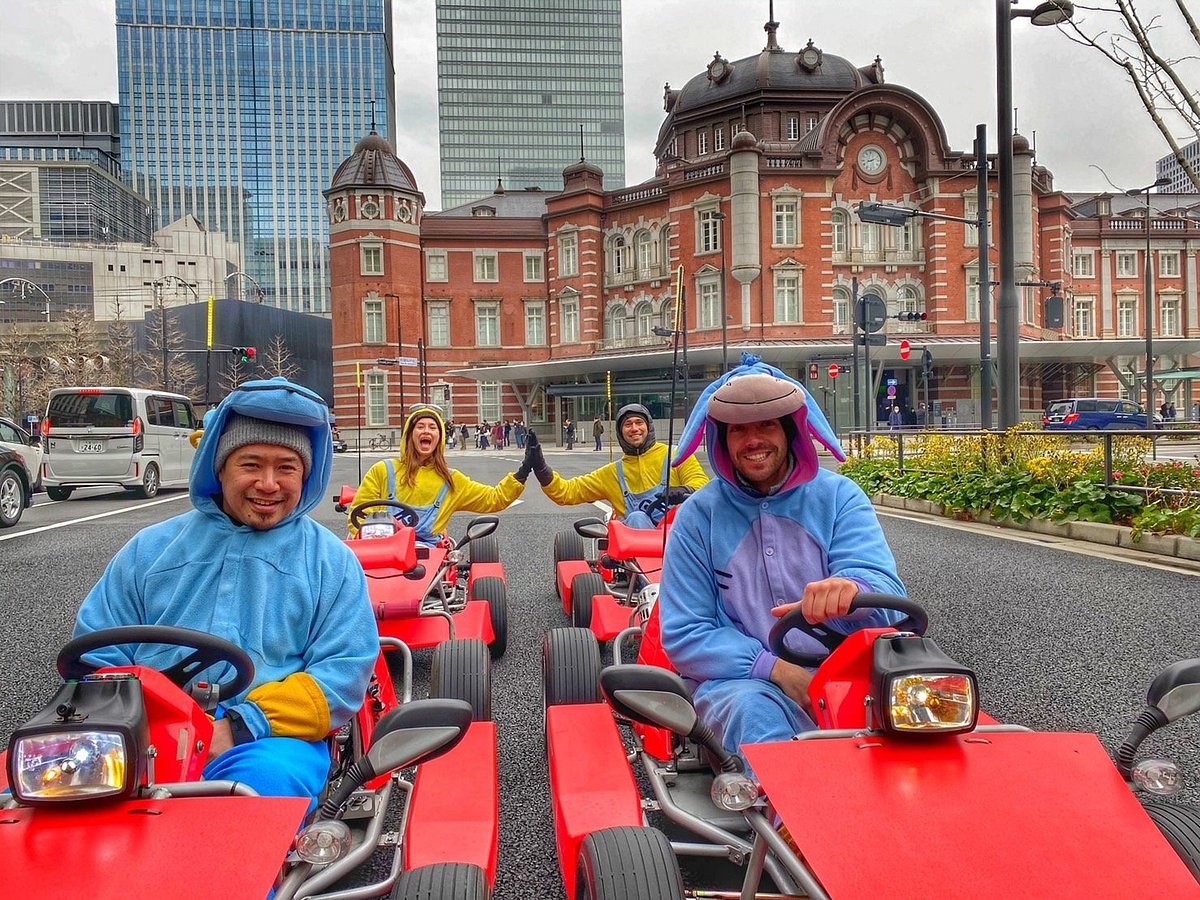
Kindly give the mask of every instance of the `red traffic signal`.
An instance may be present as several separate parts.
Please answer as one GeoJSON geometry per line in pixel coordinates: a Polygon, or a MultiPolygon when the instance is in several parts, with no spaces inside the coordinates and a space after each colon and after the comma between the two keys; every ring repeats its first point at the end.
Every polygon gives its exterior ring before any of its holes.
{"type": "Polygon", "coordinates": [[[256,355],[256,348],[252,346],[247,347],[235,347],[231,348],[231,354],[238,359],[239,363],[254,363],[256,355]]]}
{"type": "Polygon", "coordinates": [[[928,318],[926,312],[903,311],[896,314],[896,319],[900,321],[914,322],[917,321],[924,321],[928,318]]]}
{"type": "Polygon", "coordinates": [[[819,368],[817,363],[810,363],[808,373],[809,380],[814,380],[818,378],[819,372],[819,368]]]}

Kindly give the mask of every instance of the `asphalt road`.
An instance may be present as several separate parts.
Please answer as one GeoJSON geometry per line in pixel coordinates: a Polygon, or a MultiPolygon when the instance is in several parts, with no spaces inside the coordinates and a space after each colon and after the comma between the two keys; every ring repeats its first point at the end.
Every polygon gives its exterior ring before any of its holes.
{"type": "MultiPolygon", "coordinates": [[[[979,526],[884,515],[882,523],[911,596],[930,609],[931,633],[949,654],[977,669],[985,707],[999,719],[1037,728],[1097,732],[1108,747],[1115,746],[1140,707],[1150,680],[1170,661],[1200,655],[1200,610],[1197,575],[1150,560],[1140,564],[1108,556],[1091,545],[1045,546],[1034,537],[979,526]]],[[[567,624],[552,587],[552,536],[595,508],[559,508],[548,502],[532,478],[521,502],[503,513],[498,535],[509,584],[510,630],[508,653],[493,666],[494,712],[500,731],[501,846],[497,898],[561,898],[540,735],[540,645],[545,630],[567,624]]],[[[6,735],[45,701],[56,685],[53,658],[68,637],[77,606],[115,551],[141,527],[185,510],[186,492],[166,492],[150,502],[94,488],[57,504],[41,495],[16,528],[0,531],[0,681],[7,695],[0,707],[0,733],[6,735]]],[[[1200,800],[1199,717],[1151,738],[1144,749],[1176,758],[1192,781],[1185,798],[1200,800]]],[[[478,480],[494,482],[520,460],[516,451],[455,451],[451,462],[478,480]]],[[[566,475],[580,474],[609,457],[584,449],[547,451],[551,464],[566,475]]],[[[355,456],[339,455],[330,490],[359,479],[355,456]]],[[[428,652],[418,652],[415,697],[426,695],[428,652]]],[[[325,502],[314,515],[340,535],[344,520],[325,502]]],[[[461,534],[468,517],[458,516],[450,529],[461,534]]]]}

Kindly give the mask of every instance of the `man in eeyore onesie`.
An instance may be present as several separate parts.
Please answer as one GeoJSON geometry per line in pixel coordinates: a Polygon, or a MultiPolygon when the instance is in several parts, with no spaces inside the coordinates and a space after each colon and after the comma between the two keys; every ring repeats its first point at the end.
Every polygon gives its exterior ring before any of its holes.
{"type": "MultiPolygon", "coordinates": [[[[114,626],[144,624],[182,627],[220,636],[247,651],[256,669],[250,688],[220,705],[203,777],[241,781],[262,795],[316,797],[324,785],[330,762],[324,737],[360,708],[380,645],[361,566],[341,540],[306,514],[324,498],[333,462],[327,406],[317,394],[280,378],[244,383],[208,414],[191,471],[190,496],[194,509],[140,531],[116,555],[79,609],[74,636],[114,626]]],[[[188,651],[161,645],[107,647],[86,655],[93,664],[169,667],[188,651]]],[[[230,668],[222,662],[194,675],[216,683],[229,677],[230,668]]]]}
{"type": "MultiPolygon", "coordinates": [[[[905,594],[894,561],[869,500],[850,479],[819,467],[814,438],[844,461],[836,436],[800,384],[748,354],[741,365],[711,384],[700,397],[682,437],[673,464],[689,457],[704,437],[715,478],[680,507],[668,539],[659,598],[663,646],[674,667],[695,685],[696,708],[732,753],[747,743],[785,740],[815,726],[807,711],[810,671],[780,659],[768,649],[768,634],[775,619],[800,603],[808,620],[842,631],[893,623],[900,615],[871,609],[846,615],[851,600],[860,591],[905,594]]],[[[793,632],[787,642],[798,650],[825,653],[817,640],[793,632]]]]}

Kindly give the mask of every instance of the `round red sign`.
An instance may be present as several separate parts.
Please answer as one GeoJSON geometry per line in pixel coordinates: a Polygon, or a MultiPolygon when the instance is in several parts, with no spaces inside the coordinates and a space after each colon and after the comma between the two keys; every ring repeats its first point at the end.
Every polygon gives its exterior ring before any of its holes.
{"type": "Polygon", "coordinates": [[[906,340],[902,340],[899,345],[899,355],[902,360],[906,360],[909,358],[911,350],[910,343],[906,340]]]}
{"type": "Polygon", "coordinates": [[[828,374],[830,378],[837,378],[840,372],[840,367],[836,364],[830,364],[828,368],[828,374]]]}

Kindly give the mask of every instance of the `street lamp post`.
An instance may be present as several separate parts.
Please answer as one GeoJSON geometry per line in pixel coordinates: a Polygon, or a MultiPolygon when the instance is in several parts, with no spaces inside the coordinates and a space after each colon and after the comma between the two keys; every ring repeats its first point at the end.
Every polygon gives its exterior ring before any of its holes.
{"type": "Polygon", "coordinates": [[[997,95],[999,186],[999,292],[997,302],[997,315],[999,426],[1003,431],[1018,423],[1020,386],[1019,365],[1019,309],[1015,265],[1014,181],[1012,95],[1011,24],[1012,18],[1028,18],[1035,26],[1053,26],[1071,18],[1075,9],[1071,0],[1046,0],[1031,10],[1013,9],[1016,0],[996,0],[997,95]]]}
{"type": "Polygon", "coordinates": [[[729,370],[728,359],[728,315],[726,293],[726,241],[727,235],[723,224],[727,217],[725,213],[719,210],[713,214],[713,218],[721,222],[721,281],[720,288],[722,352],[722,374],[729,370]]]}
{"type": "Polygon", "coordinates": [[[1164,176],[1159,178],[1152,184],[1125,192],[1127,196],[1145,195],[1145,241],[1144,264],[1144,301],[1145,363],[1146,428],[1149,432],[1154,427],[1153,396],[1153,284],[1151,266],[1152,251],[1151,240],[1151,221],[1152,213],[1150,201],[1150,192],[1153,188],[1165,186],[1170,183],[1170,179],[1164,176]]]}
{"type": "Polygon", "coordinates": [[[400,419],[402,427],[406,407],[405,396],[403,367],[401,361],[403,356],[402,343],[402,330],[400,300],[400,295],[393,293],[385,293],[383,297],[393,299],[395,303],[395,313],[397,329],[397,341],[396,346],[397,352],[396,365],[399,382],[400,419]]]}
{"type": "Polygon", "coordinates": [[[163,286],[167,284],[182,285],[191,291],[196,301],[199,302],[199,295],[197,290],[187,281],[174,275],[166,275],[152,282],[155,295],[156,307],[158,311],[160,320],[160,345],[163,391],[169,390],[168,362],[169,358],[167,339],[167,328],[165,308],[165,301],[162,290],[163,286]]]}

